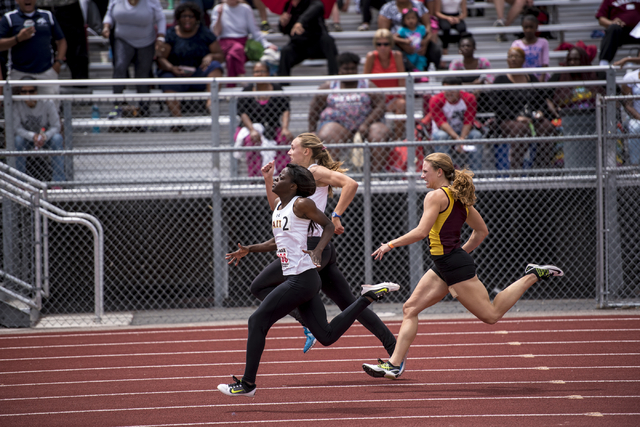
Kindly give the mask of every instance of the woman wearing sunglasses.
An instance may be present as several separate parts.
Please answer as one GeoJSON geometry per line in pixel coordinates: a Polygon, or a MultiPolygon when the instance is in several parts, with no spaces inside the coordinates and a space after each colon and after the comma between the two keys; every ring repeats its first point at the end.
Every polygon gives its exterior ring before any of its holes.
{"type": "MultiPolygon", "coordinates": [[[[375,33],[373,39],[373,44],[375,49],[367,54],[363,74],[401,73],[406,71],[403,62],[403,56],[401,52],[393,49],[393,35],[388,29],[378,29],[375,33]]],[[[395,114],[405,114],[406,103],[404,98],[399,95],[393,95],[387,94],[386,99],[386,110],[395,114]]],[[[401,87],[406,86],[403,78],[397,79],[381,79],[371,80],[378,88],[401,87]]],[[[394,129],[394,139],[402,139],[404,134],[404,121],[395,120],[394,129]]]]}

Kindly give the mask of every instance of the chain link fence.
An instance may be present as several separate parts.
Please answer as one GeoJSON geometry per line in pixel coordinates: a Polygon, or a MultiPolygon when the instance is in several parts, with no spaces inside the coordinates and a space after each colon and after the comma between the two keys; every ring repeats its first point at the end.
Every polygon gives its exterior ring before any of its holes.
{"type": "MultiPolygon", "coordinates": [[[[278,88],[276,79],[247,78],[247,88],[227,88],[228,79],[214,80],[210,92],[111,95],[96,87],[92,95],[58,96],[63,150],[18,151],[11,105],[39,97],[14,94],[5,87],[5,109],[8,165],[16,168],[23,157],[26,173],[47,183],[46,199],[66,212],[82,212],[98,218],[104,230],[103,324],[140,324],[246,319],[259,303],[248,290],[252,280],[273,258],[275,254],[250,254],[239,267],[228,266],[223,256],[239,243],[248,244],[270,239],[269,210],[259,167],[275,159],[278,172],[287,162],[291,137],[310,130],[319,134],[333,155],[341,160],[361,186],[344,216],[345,234],[334,237],[339,266],[356,294],[362,283],[394,280],[404,287],[373,309],[401,316],[401,304],[431,265],[427,241],[394,250],[380,263],[369,257],[377,245],[407,232],[419,223],[426,188],[419,177],[423,157],[436,150],[449,153],[458,167],[470,166],[476,174],[477,206],[489,227],[490,235],[474,253],[478,274],[492,296],[520,277],[527,262],[556,263],[567,272],[563,279],[534,286],[513,309],[523,311],[558,311],[633,304],[640,276],[637,270],[637,216],[638,168],[624,150],[614,155],[615,165],[598,163],[629,137],[617,132],[617,99],[603,102],[600,111],[594,102],[599,94],[615,95],[615,75],[591,80],[563,80],[546,84],[516,83],[459,86],[446,77],[465,76],[470,72],[410,74],[402,88],[380,89],[352,77],[289,78],[295,84],[278,88]],[[63,158],[65,180],[53,180],[55,158],[63,158]]],[[[25,322],[34,326],[70,326],[95,323],[94,253],[91,233],[79,225],[48,222],[48,296],[42,299],[41,320],[25,322]]],[[[34,277],[33,254],[38,243],[26,230],[36,229],[25,210],[18,221],[10,202],[3,197],[3,271],[29,283],[34,277]]],[[[464,309],[449,297],[428,312],[461,313],[464,309]]],[[[378,75],[375,79],[405,79],[406,75],[378,75]]],[[[330,314],[337,311],[331,300],[325,299],[330,314]]],[[[338,198],[330,199],[326,212],[331,212],[338,198]]],[[[550,74],[567,72],[560,68],[548,70],[550,74]]],[[[12,299],[0,290],[5,304],[12,299]]],[[[517,76],[527,71],[508,70],[517,76]]]]}

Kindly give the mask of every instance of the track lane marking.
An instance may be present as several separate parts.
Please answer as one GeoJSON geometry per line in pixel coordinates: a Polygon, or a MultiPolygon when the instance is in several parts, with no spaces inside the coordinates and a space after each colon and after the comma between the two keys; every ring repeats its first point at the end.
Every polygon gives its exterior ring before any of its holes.
{"type": "MultiPolygon", "coordinates": [[[[51,349],[54,348],[74,348],[93,347],[116,346],[147,345],[182,344],[197,343],[240,342],[246,342],[247,338],[227,338],[180,340],[154,341],[131,341],[91,343],[65,344],[48,345],[0,347],[0,351],[5,350],[51,349]]],[[[579,333],[579,334],[600,332],[607,333],[617,332],[624,333],[640,333],[640,328],[625,329],[583,329],[561,330],[540,330],[496,331],[454,332],[430,333],[418,333],[416,337],[449,336],[485,335],[538,334],[563,333],[579,333]]],[[[301,340],[304,338],[301,334],[296,336],[274,337],[267,338],[267,341],[282,340],[301,340]]],[[[350,338],[368,338],[372,336],[365,334],[361,335],[344,334],[341,338],[345,339],[350,338]]]]}

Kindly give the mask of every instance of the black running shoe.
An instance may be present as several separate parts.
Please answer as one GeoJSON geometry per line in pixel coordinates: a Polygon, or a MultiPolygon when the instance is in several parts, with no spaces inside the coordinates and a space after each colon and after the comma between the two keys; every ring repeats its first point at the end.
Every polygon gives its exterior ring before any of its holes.
{"type": "Polygon", "coordinates": [[[555,266],[551,265],[544,265],[528,264],[525,269],[525,275],[531,274],[535,274],[538,279],[540,280],[548,278],[552,276],[562,276],[564,275],[563,271],[559,268],[555,266]]]}
{"type": "Polygon", "coordinates": [[[242,396],[253,397],[255,394],[257,388],[255,384],[253,386],[249,386],[247,383],[240,380],[233,376],[235,383],[229,384],[219,384],[217,387],[219,391],[229,396],[242,396]]]}

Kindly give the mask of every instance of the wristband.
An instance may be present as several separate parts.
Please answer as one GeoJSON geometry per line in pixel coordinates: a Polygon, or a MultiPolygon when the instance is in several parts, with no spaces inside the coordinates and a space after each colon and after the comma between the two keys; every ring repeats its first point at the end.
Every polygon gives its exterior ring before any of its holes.
{"type": "Polygon", "coordinates": [[[331,216],[333,217],[331,218],[341,218],[341,215],[340,215],[335,212],[333,212],[331,216]]]}
{"type": "Polygon", "coordinates": [[[387,245],[392,249],[396,247],[390,242],[387,243],[387,245]]]}
{"type": "Polygon", "coordinates": [[[161,36],[158,36],[156,40],[158,41],[165,42],[165,37],[161,36]]]}

